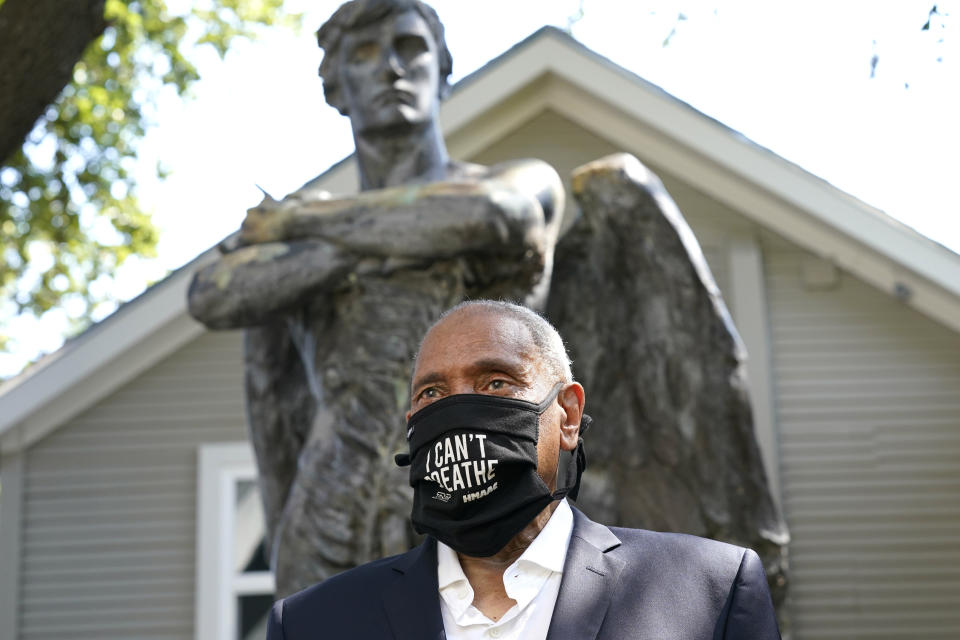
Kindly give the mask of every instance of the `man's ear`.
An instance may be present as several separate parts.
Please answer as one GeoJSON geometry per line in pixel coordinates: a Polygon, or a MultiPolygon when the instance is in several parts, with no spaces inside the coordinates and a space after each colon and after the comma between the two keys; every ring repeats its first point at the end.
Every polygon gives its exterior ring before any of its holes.
{"type": "Polygon", "coordinates": [[[576,448],[579,438],[580,423],[585,405],[585,393],[582,385],[576,382],[571,382],[564,385],[558,395],[557,400],[564,412],[564,421],[561,426],[561,433],[560,446],[561,450],[572,451],[576,448]]]}

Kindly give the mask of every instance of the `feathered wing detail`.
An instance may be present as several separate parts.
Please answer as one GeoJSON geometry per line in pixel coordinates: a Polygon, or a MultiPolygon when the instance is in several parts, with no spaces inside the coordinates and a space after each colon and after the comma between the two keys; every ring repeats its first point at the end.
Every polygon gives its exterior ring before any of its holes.
{"type": "Polygon", "coordinates": [[[658,178],[632,156],[618,153],[576,169],[573,175],[573,192],[583,214],[557,246],[547,314],[567,342],[577,378],[588,389],[588,411],[596,424],[585,439],[588,465],[578,504],[602,521],[626,526],[691,533],[755,548],[764,560],[776,601],[781,600],[785,587],[787,528],[772,499],[755,436],[744,366],[745,352],[695,237],[658,178]]]}

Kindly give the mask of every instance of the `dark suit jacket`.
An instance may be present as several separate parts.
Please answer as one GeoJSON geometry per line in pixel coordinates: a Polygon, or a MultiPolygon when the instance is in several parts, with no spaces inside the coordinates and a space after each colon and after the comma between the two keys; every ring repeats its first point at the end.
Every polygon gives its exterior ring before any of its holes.
{"type": "MultiPolygon", "coordinates": [[[[574,525],[558,597],[548,635],[548,640],[673,640],[779,640],[774,611],[760,560],[753,551],[698,537],[602,526],[574,509],[574,525]]],[[[269,618],[267,640],[393,639],[398,640],[441,640],[445,638],[439,605],[436,542],[429,538],[422,545],[402,555],[376,561],[338,575],[276,603],[269,618]]]]}

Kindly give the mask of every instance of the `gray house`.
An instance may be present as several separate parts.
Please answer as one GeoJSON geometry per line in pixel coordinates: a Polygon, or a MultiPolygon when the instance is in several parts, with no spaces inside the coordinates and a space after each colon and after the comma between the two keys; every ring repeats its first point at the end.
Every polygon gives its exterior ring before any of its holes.
{"type": "MultiPolygon", "coordinates": [[[[657,172],[691,223],[750,352],[749,370],[758,435],[768,472],[793,534],[791,608],[795,638],[960,638],[960,274],[960,257],[746,139],[587,49],[554,28],[539,31],[462,82],[443,108],[442,119],[452,156],[485,164],[516,157],[543,157],[566,176],[573,167],[615,151],[631,152],[657,172]]],[[[186,315],[186,288],[194,268],[213,257],[206,253],[0,389],[0,639],[50,638],[227,639],[260,637],[263,612],[273,584],[259,550],[262,528],[243,413],[241,333],[209,333],[186,315]]],[[[349,159],[323,174],[321,184],[333,193],[356,190],[355,168],[349,159]]]]}

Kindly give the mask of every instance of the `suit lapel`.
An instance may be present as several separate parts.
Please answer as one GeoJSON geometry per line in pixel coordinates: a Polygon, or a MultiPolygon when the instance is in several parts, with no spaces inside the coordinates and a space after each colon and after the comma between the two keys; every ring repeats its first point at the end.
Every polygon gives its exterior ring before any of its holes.
{"type": "Polygon", "coordinates": [[[624,561],[606,552],[620,546],[620,540],[606,527],[591,521],[577,509],[574,509],[574,526],[564,566],[562,581],[547,636],[548,640],[592,640],[596,637],[607,610],[624,565],[624,561]]]}
{"type": "Polygon", "coordinates": [[[410,552],[399,557],[391,569],[400,574],[384,592],[384,604],[394,637],[400,639],[414,638],[428,640],[441,640],[445,638],[440,610],[437,570],[436,543],[432,538],[428,538],[423,544],[410,552]]]}

